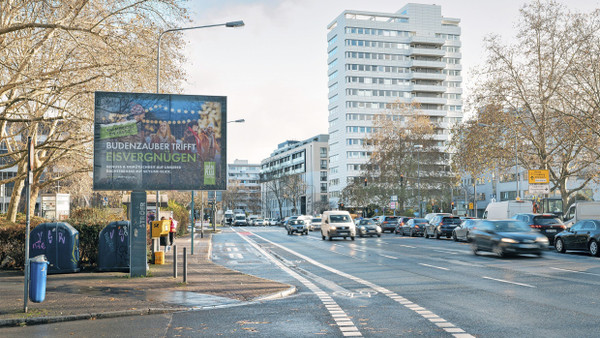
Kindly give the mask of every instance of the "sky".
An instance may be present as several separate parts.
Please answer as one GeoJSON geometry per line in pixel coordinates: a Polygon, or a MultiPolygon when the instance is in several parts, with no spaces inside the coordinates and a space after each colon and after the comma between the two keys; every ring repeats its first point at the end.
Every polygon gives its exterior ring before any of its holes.
{"type": "MultiPolygon", "coordinates": [[[[245,119],[245,123],[228,123],[227,162],[232,163],[237,159],[257,164],[277,149],[277,145],[288,140],[305,140],[319,134],[327,134],[327,26],[345,10],[361,10],[375,12],[394,13],[409,2],[381,0],[190,0],[192,26],[214,24],[243,20],[246,26],[240,28],[219,27],[186,31],[183,36],[188,43],[184,53],[187,58],[184,68],[187,73],[187,81],[183,89],[183,94],[227,96],[227,108],[228,120],[245,119]]],[[[507,42],[515,36],[514,26],[519,16],[519,9],[527,2],[518,0],[493,1],[487,0],[437,0],[433,2],[410,1],[419,3],[441,5],[443,16],[460,19],[462,49],[463,87],[467,96],[470,83],[469,72],[484,59],[483,38],[491,33],[498,34],[507,42]]],[[[599,7],[599,0],[560,0],[569,10],[587,12],[599,7]]]]}

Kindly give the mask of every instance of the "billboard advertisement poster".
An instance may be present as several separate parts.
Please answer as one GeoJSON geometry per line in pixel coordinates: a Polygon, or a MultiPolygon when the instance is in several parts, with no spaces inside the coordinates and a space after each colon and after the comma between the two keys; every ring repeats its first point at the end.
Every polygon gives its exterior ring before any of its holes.
{"type": "Polygon", "coordinates": [[[212,96],[103,92],[95,92],[94,145],[94,190],[226,190],[226,96],[212,96]]]}

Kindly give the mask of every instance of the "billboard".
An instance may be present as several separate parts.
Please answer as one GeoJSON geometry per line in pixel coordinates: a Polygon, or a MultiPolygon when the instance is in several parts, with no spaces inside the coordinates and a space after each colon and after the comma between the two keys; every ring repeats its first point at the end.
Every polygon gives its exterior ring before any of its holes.
{"type": "Polygon", "coordinates": [[[127,93],[113,92],[95,92],[94,142],[94,159],[93,184],[94,190],[226,190],[226,96],[212,96],[127,93]]]}

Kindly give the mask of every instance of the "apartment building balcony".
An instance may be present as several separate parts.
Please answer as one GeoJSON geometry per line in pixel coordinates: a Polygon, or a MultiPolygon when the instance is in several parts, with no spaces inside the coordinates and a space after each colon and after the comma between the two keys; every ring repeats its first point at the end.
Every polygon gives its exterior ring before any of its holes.
{"type": "Polygon", "coordinates": [[[439,85],[430,85],[412,84],[410,88],[411,91],[416,92],[426,92],[441,93],[445,93],[448,87],[441,85],[441,81],[439,85]]]}
{"type": "Polygon", "coordinates": [[[417,70],[418,69],[413,69],[411,73],[409,78],[411,79],[436,80],[442,81],[446,79],[446,75],[438,71],[439,72],[433,72],[421,69],[417,70]]]}
{"type": "Polygon", "coordinates": [[[423,104],[445,104],[447,101],[447,99],[442,97],[412,97],[413,101],[416,102],[423,104]]]}
{"type": "Polygon", "coordinates": [[[445,40],[444,38],[429,36],[421,36],[418,35],[409,37],[410,44],[424,44],[428,45],[441,46],[445,44],[445,40]]]}
{"type": "Polygon", "coordinates": [[[445,51],[439,48],[422,48],[414,47],[410,49],[410,55],[434,56],[443,57],[447,54],[446,53],[445,51]]]}
{"type": "Polygon", "coordinates": [[[426,60],[416,60],[412,59],[410,63],[410,67],[413,68],[425,68],[438,69],[442,69],[446,68],[447,64],[447,63],[442,61],[426,60]]]}

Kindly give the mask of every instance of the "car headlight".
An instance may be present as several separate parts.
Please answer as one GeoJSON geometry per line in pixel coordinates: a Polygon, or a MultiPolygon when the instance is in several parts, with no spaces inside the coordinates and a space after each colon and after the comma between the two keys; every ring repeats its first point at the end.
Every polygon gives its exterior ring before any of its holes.
{"type": "Polygon", "coordinates": [[[381,232],[382,231],[380,226],[378,225],[376,228],[377,232],[381,232]]]}
{"type": "Polygon", "coordinates": [[[549,242],[547,238],[548,237],[543,236],[542,237],[538,237],[536,240],[536,242],[544,243],[548,243],[549,242]]]}
{"type": "Polygon", "coordinates": [[[511,238],[503,238],[502,237],[501,242],[508,243],[517,243],[519,242],[511,238]]]}
{"type": "Polygon", "coordinates": [[[335,226],[331,226],[330,229],[331,230],[336,230],[336,227],[335,226]]]}
{"type": "Polygon", "coordinates": [[[362,231],[365,231],[365,226],[361,226],[358,228],[362,231]]]}

